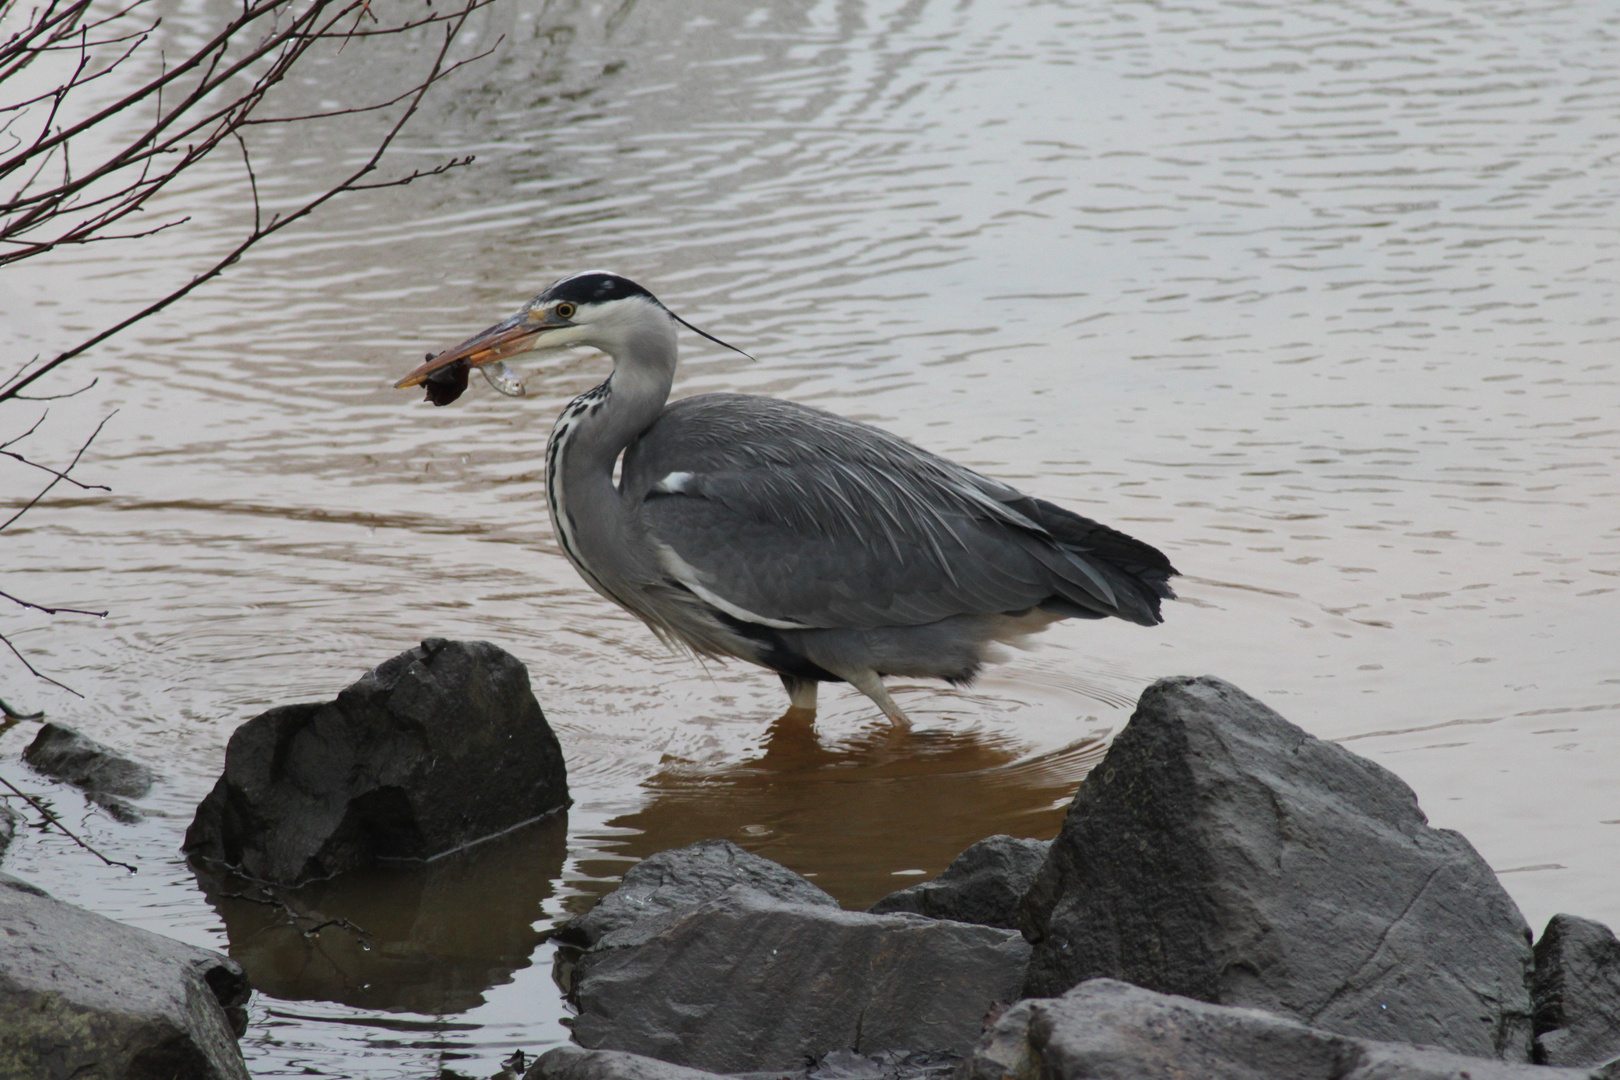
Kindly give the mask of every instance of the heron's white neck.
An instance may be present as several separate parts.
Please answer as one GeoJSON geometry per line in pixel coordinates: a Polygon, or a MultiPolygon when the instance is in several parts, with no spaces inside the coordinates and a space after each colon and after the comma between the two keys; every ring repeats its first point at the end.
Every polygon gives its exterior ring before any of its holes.
{"type": "Polygon", "coordinates": [[[635,328],[646,332],[626,334],[611,346],[615,369],[605,382],[574,399],[562,412],[554,428],[547,448],[547,496],[554,532],[567,557],[598,592],[626,606],[625,591],[613,586],[660,573],[648,559],[646,546],[632,541],[629,516],[612,478],[619,455],[658,418],[668,400],[676,365],[676,341],[673,327],[667,317],[635,328]]]}

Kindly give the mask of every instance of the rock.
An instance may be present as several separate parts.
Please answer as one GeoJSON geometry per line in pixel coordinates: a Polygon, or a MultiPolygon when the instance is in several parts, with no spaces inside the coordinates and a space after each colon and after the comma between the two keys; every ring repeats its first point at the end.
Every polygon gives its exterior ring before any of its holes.
{"type": "Polygon", "coordinates": [[[383,860],[431,858],[569,806],[562,751],[530,689],[527,671],[519,661],[490,643],[429,639],[385,663],[342,691],[334,702],[276,707],[240,726],[229,741],[223,775],[201,804],[186,836],[183,850],[263,881],[294,885],[383,860]]]}
{"type": "MultiPolygon", "coordinates": [[[[523,1076],[523,1080],[719,1080],[718,1074],[672,1064],[642,1055],[612,1050],[589,1050],[564,1044],[541,1055],[523,1076]]],[[[756,1075],[762,1080],[766,1077],[780,1077],[784,1080],[802,1080],[804,1072],[800,1070],[756,1075]]]]}
{"type": "Polygon", "coordinates": [[[990,1009],[1015,997],[1028,959],[1028,946],[1016,932],[907,915],[869,915],[821,905],[785,903],[738,885],[718,899],[674,915],[649,935],[637,924],[607,935],[581,958],[575,984],[574,1038],[584,1047],[625,1050],[686,1066],[720,1072],[795,1068],[840,1049],[872,1056],[887,1051],[960,1055],[974,1042],[990,1009]]]}
{"type": "Polygon", "coordinates": [[[907,912],[937,919],[946,919],[1011,929],[1018,929],[1020,900],[1047,857],[1052,842],[1017,838],[1002,834],[990,837],[969,847],[936,878],[890,894],[867,909],[874,914],[907,912]]]}
{"type": "Polygon", "coordinates": [[[1213,1005],[1184,997],[1163,995],[1112,979],[1086,981],[1059,998],[1027,999],[1009,1008],[989,1029],[970,1054],[959,1076],[966,1080],[1035,1080],[1136,1080],[1148,1077],[1184,1077],[1205,1080],[1589,1080],[1609,1080],[1598,1071],[1557,1069],[1459,1055],[1428,1048],[1354,1038],[1311,1027],[1260,1010],[1213,1005]]]}
{"type": "Polygon", "coordinates": [[[1333,1032],[1384,1041],[1421,1043],[1470,1054],[1527,1061],[1530,1047],[1528,930],[1520,913],[1476,851],[1457,833],[1429,828],[1411,790],[1390,772],[1330,742],[1318,740],[1227,683],[1206,677],[1163,679],[1145,690],[1134,716],[1074,798],[1052,853],[1024,899],[1024,931],[1035,946],[1025,996],[1051,996],[1089,978],[1108,977],[1213,1003],[1259,1008],[1333,1032]]]}
{"type": "Polygon", "coordinates": [[[94,1077],[109,1080],[249,1080],[236,1040],[245,1027],[248,986],[239,967],[222,956],[105,918],[63,902],[12,876],[0,874],[0,927],[4,927],[5,948],[0,948],[0,1076],[53,1078],[94,1077]]]}
{"type": "Polygon", "coordinates": [[[19,816],[7,803],[0,802],[0,860],[3,858],[14,838],[19,816]]]}
{"type": "Polygon", "coordinates": [[[1609,928],[1596,922],[1564,914],[1554,915],[1534,948],[1535,968],[1531,983],[1536,1039],[1536,1060],[1548,1065],[1575,1066],[1595,1065],[1620,1057],[1620,942],[1609,928]]]}
{"type": "Polygon", "coordinates": [[[588,912],[565,923],[552,935],[555,940],[582,947],[594,945],[606,934],[642,922],[659,919],[720,897],[733,886],[743,885],[777,900],[838,908],[838,901],[808,880],[777,863],[748,852],[728,840],[703,841],[654,854],[631,867],[618,887],[588,912]]]}
{"type": "Polygon", "coordinates": [[[958,1058],[910,1053],[887,1053],[868,1057],[848,1051],[833,1051],[806,1069],[720,1074],[672,1064],[642,1055],[613,1050],[589,1050],[574,1046],[561,1046],[544,1053],[523,1075],[523,1080],[952,1080],[958,1058]]]}
{"type": "Polygon", "coordinates": [[[145,798],[156,780],[154,772],[146,765],[123,756],[116,751],[70,728],[47,722],[23,753],[23,758],[36,772],[83,789],[87,798],[124,823],[137,823],[144,818],[127,800],[145,798]]]}

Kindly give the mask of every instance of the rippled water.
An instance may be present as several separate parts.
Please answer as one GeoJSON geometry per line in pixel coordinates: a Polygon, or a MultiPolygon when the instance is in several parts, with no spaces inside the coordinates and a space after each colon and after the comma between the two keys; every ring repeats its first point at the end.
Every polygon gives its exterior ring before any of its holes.
{"type": "MultiPolygon", "coordinates": [[[[82,473],[113,492],[54,496],[3,538],[6,591],[112,611],[105,621],[6,616],[6,631],[83,700],[0,668],[5,694],[157,764],[166,777],[145,824],[123,827],[14,764],[29,728],[4,735],[5,772],[142,873],[128,878],[49,834],[28,834],[5,864],[60,896],[240,956],[261,984],[245,1049],[255,1075],[484,1076],[515,1046],[533,1051],[566,1036],[539,931],[608,886],[631,858],[703,836],[726,836],[809,874],[854,906],[939,869],[968,841],[995,830],[1050,836],[1068,794],[1145,683],[1165,674],[1217,673],[1410,781],[1435,822],[1467,833],[1536,924],[1562,909],[1620,924],[1620,484],[1620,368],[1617,364],[1620,14],[1594,3],[1209,2],[598,5],[504,0],[477,33],[500,44],[416,125],[402,163],[476,151],[477,165],[435,181],[352,199],[265,249],[196,299],[66,368],[59,388],[99,375],[92,391],[56,405],[36,444],[53,461],[115,408],[82,473]],[[578,581],[552,541],[541,495],[543,442],[559,406],[605,372],[590,355],[558,363],[515,402],[481,387],[443,411],[387,387],[419,357],[510,311],[558,275],[595,265],[635,276],[689,320],[753,352],[753,365],[691,337],[677,393],[730,389],[787,396],[862,418],[1158,544],[1187,575],[1162,628],[1067,624],[971,689],[899,688],[921,731],[897,749],[864,698],[833,690],[815,734],[772,726],[783,696],[768,674],[676,658],[578,581]],[[271,704],[327,697],[367,668],[427,635],[488,638],[522,657],[565,744],[576,801],[567,823],[414,875],[330,887],[299,910],[344,913],[389,947],[372,957],[338,926],[311,943],[235,900],[206,901],[175,849],[236,725],[271,704]]],[[[199,227],[140,247],[76,254],[0,281],[8,355],[47,349],[184,274],[243,212],[225,162],[177,195],[199,227]]],[[[337,130],[280,147],[284,174],[318,173],[357,149],[337,130]]],[[[377,75],[330,67],[297,91],[315,103],[377,75]]]]}

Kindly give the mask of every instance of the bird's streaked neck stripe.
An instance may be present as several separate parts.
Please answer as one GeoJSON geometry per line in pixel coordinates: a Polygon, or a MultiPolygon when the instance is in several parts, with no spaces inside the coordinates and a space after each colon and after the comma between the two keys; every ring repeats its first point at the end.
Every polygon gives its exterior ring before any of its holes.
{"type": "Polygon", "coordinates": [[[563,478],[564,462],[577,427],[585,418],[602,408],[612,396],[612,380],[612,375],[607,380],[573,399],[558,417],[547,446],[547,500],[555,534],[565,555],[592,588],[607,598],[622,603],[591,570],[580,552],[574,523],[567,509],[565,483],[563,478]]]}

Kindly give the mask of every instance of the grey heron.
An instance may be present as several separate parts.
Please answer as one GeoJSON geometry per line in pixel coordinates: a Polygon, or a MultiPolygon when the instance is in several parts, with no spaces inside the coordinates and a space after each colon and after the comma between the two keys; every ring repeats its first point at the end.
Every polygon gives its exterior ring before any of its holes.
{"type": "Polygon", "coordinates": [[[726,345],[682,320],[639,285],[619,275],[590,270],[558,281],[503,321],[429,359],[396,384],[399,389],[423,384],[436,405],[455,400],[475,367],[506,393],[519,393],[503,361],[526,351],[588,346],[607,354],[614,364],[607,380],[569,402],[556,422],[546,452],[546,490],[555,536],[567,558],[592,588],[645,622],[659,637],[709,659],[739,658],[778,672],[794,710],[813,718],[819,682],[847,682],[871,699],[898,728],[909,723],[884,686],[884,676],[934,677],[961,684],[972,680],[1000,642],[1012,642],[1061,619],[1114,617],[1146,626],[1161,623],[1160,600],[1175,596],[1167,581],[1177,572],[1159,549],[928,452],[878,428],[791,401],[733,393],[702,394],[670,403],[681,326],[726,345]]]}

